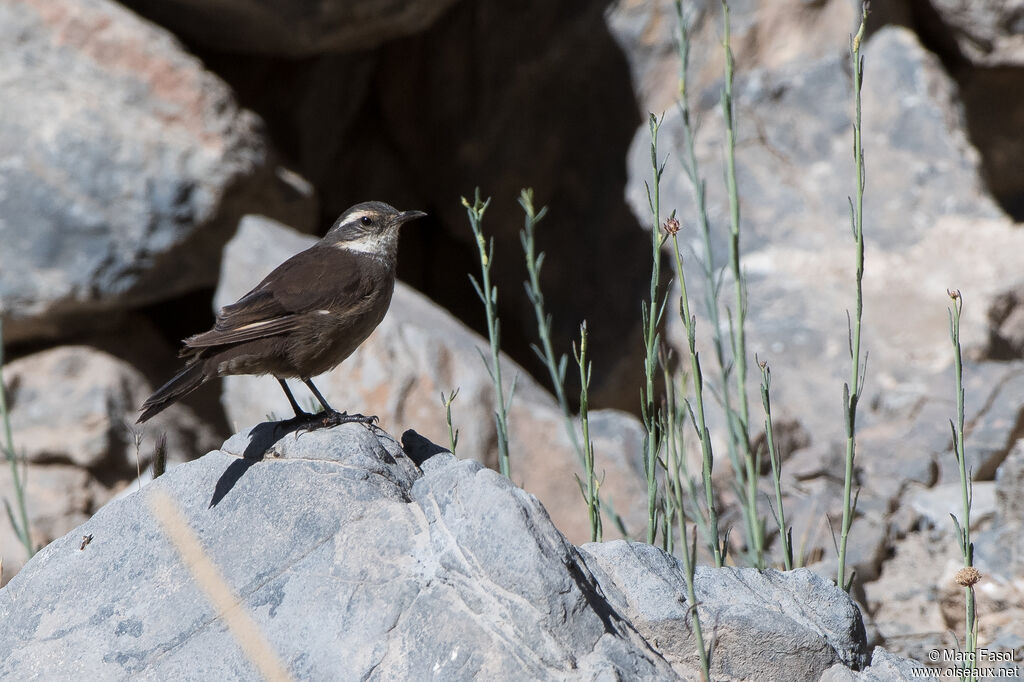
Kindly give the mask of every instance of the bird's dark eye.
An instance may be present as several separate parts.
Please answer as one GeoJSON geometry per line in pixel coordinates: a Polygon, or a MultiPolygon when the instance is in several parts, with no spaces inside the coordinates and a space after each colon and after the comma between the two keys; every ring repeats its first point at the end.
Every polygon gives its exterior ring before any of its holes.
{"type": "Polygon", "coordinates": [[[362,216],[361,221],[362,225],[366,226],[370,226],[373,222],[371,218],[367,216],[362,216]]]}

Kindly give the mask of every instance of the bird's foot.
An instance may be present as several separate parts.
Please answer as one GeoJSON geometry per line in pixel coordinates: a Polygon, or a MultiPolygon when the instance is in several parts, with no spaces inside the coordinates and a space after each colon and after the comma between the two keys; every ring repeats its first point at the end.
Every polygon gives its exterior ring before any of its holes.
{"type": "Polygon", "coordinates": [[[292,419],[288,420],[289,425],[295,425],[298,433],[333,427],[347,423],[361,423],[369,425],[373,424],[379,420],[377,416],[366,416],[359,414],[351,414],[332,410],[311,414],[298,415],[292,419]]]}

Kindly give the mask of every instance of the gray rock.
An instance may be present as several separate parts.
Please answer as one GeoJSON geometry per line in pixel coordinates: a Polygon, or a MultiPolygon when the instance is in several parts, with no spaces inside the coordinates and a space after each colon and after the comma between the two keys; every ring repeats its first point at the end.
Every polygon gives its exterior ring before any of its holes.
{"type": "MultiPolygon", "coordinates": [[[[993,575],[999,582],[1010,583],[1024,570],[1024,496],[1024,440],[1018,440],[998,469],[994,486],[994,505],[996,518],[990,529],[975,536],[975,548],[978,566],[984,573],[993,575]]],[[[1024,636],[1023,630],[1019,635],[1024,636]]]]}
{"type": "Polygon", "coordinates": [[[1018,440],[998,470],[995,483],[996,489],[995,493],[998,517],[1001,523],[1014,523],[1024,530],[1024,440],[1018,440]]]}
{"type": "MultiPolygon", "coordinates": [[[[859,3],[854,0],[818,0],[784,5],[768,0],[745,0],[729,4],[733,51],[737,64],[773,68],[796,62],[807,62],[821,58],[834,46],[845,45],[859,18],[859,3]]],[[[662,112],[672,108],[678,93],[677,21],[674,4],[671,0],[654,0],[647,2],[619,0],[610,5],[606,13],[606,23],[629,60],[634,86],[642,112],[662,112]]],[[[721,43],[722,28],[721,3],[704,0],[683,4],[690,27],[690,70],[688,87],[694,96],[721,78],[725,63],[721,43]]],[[[872,7],[878,14],[888,14],[888,7],[872,7]]]]}
{"type": "Polygon", "coordinates": [[[376,47],[396,38],[411,35],[425,30],[453,4],[456,0],[357,0],[301,1],[246,2],[230,1],[196,3],[185,0],[128,0],[125,4],[151,19],[204,46],[224,51],[279,55],[292,58],[312,56],[328,52],[354,52],[376,47]]]}
{"type": "MultiPolygon", "coordinates": [[[[31,545],[35,550],[60,537],[87,520],[93,511],[110,496],[108,491],[89,472],[77,467],[61,464],[30,464],[19,465],[19,475],[24,486],[31,545]]],[[[3,563],[0,585],[8,581],[17,573],[28,558],[21,542],[5,513],[0,519],[0,559],[3,563]]],[[[11,507],[20,523],[11,470],[5,458],[0,467],[0,495],[11,507]]]]}
{"type": "MultiPolygon", "coordinates": [[[[1024,412],[1024,361],[976,362],[965,359],[963,373],[967,466],[974,480],[992,480],[998,467],[1008,455],[1016,440],[1019,423],[1024,412]]],[[[931,378],[926,385],[931,396],[915,414],[911,437],[913,441],[925,443],[932,449],[938,469],[938,482],[942,484],[959,483],[959,466],[953,453],[950,420],[955,420],[956,408],[952,367],[931,378]]],[[[967,356],[974,355],[968,347],[967,356]]]]}
{"type": "MultiPolygon", "coordinates": [[[[917,491],[907,496],[909,505],[933,526],[940,528],[951,527],[950,513],[955,514],[959,520],[963,518],[961,487],[960,483],[949,483],[917,491]]],[[[973,482],[972,487],[973,492],[971,510],[972,523],[980,523],[992,517],[996,511],[996,485],[992,482],[973,482]]]]}
{"type": "MultiPolygon", "coordinates": [[[[217,442],[211,428],[198,420],[191,410],[180,405],[160,415],[144,428],[133,426],[140,403],[152,392],[149,384],[131,365],[105,352],[85,346],[62,346],[22,357],[4,366],[4,378],[16,454],[25,461],[26,501],[33,547],[40,547],[68,532],[129,484],[151,462],[158,439],[164,436],[173,461],[212,447],[217,442]]],[[[19,569],[25,557],[5,514],[0,520],[0,557],[4,562],[4,579],[12,577],[19,569]]],[[[14,487],[7,461],[0,454],[0,496],[14,504],[14,487]]]]}
{"type": "MultiPolygon", "coordinates": [[[[719,569],[698,565],[695,577],[695,589],[705,642],[714,642],[711,665],[713,679],[755,680],[785,680],[814,679],[836,662],[857,669],[867,666],[868,656],[864,628],[858,609],[848,596],[829,582],[804,569],[787,572],[728,567],[719,569]]],[[[680,562],[650,545],[619,541],[584,545],[581,550],[614,609],[631,621],[641,634],[659,650],[681,675],[692,675],[700,666],[691,627],[685,582],[680,562]]]]}
{"type": "Polygon", "coordinates": [[[203,548],[291,674],[298,679],[495,679],[675,679],[672,669],[606,601],[585,563],[553,526],[538,501],[480,464],[446,457],[422,473],[396,442],[379,430],[356,424],[296,436],[267,422],[227,441],[222,449],[178,467],[137,493],[107,505],[83,526],[42,550],[0,593],[0,675],[22,679],[82,678],[100,679],[251,678],[255,671],[173,547],[151,504],[157,490],[172,497],[203,548]],[[92,534],[92,543],[80,549],[82,534],[92,534]]]}
{"type": "Polygon", "coordinates": [[[17,452],[31,462],[69,464],[103,473],[108,480],[116,480],[130,473],[133,478],[137,468],[136,456],[144,467],[151,457],[154,438],[146,438],[144,446],[136,450],[135,435],[166,433],[171,452],[195,452],[209,449],[215,442],[214,434],[188,408],[180,407],[159,416],[145,429],[133,426],[141,403],[151,392],[151,388],[139,372],[120,359],[86,346],[61,346],[19,358],[4,367],[11,424],[17,452]]]}
{"type": "Polygon", "coordinates": [[[936,0],[931,4],[949,30],[963,55],[976,65],[1001,66],[1024,66],[1024,15],[1019,0],[989,0],[982,2],[965,2],[958,0],[936,0]]]}
{"type": "MultiPolygon", "coordinates": [[[[453,422],[459,433],[458,453],[470,452],[483,463],[497,467],[493,385],[479,352],[488,350],[487,341],[420,294],[399,281],[388,315],[373,335],[339,367],[314,381],[336,409],[378,415],[385,429],[405,423],[436,443],[449,443],[440,394],[460,389],[452,406],[453,422]]],[[[507,387],[516,377],[516,389],[510,412],[512,479],[540,498],[559,529],[575,542],[590,540],[589,521],[574,476],[582,470],[566,431],[562,415],[553,398],[519,366],[503,355],[503,378],[507,387]]],[[[611,410],[592,413],[592,430],[598,470],[604,477],[601,493],[634,533],[646,524],[646,485],[641,467],[642,427],[636,417],[611,410]]],[[[220,307],[236,300],[285,259],[314,241],[262,217],[247,216],[225,250],[215,304],[220,307]]],[[[222,402],[230,423],[236,425],[289,416],[292,412],[276,381],[268,377],[238,376],[225,378],[222,402]]],[[[313,398],[304,387],[294,382],[297,399],[304,405],[313,398]]],[[[605,520],[607,538],[619,537],[609,518],[605,520]]]]}
{"type": "MultiPolygon", "coordinates": [[[[955,285],[969,296],[964,312],[962,341],[969,348],[984,342],[988,303],[1018,277],[1018,266],[1007,259],[1007,248],[1024,248],[1024,238],[988,195],[955,98],[956,87],[938,62],[909,31],[887,26],[865,42],[864,141],[867,166],[865,320],[862,350],[868,350],[867,382],[858,413],[857,474],[861,509],[871,530],[863,555],[850,557],[870,575],[876,574],[888,540],[888,519],[909,483],[949,482],[942,459],[949,445],[947,420],[956,411],[946,396],[952,396],[946,288],[955,285]]],[[[834,53],[817,59],[738,73],[734,94],[738,125],[737,168],[743,226],[742,248],[749,293],[747,326],[748,354],[771,362],[774,416],[797,421],[812,436],[813,452],[793,454],[794,466],[841,483],[843,466],[835,467],[832,453],[845,450],[841,387],[849,378],[846,311],[853,306],[853,249],[846,198],[855,191],[850,125],[853,98],[848,55],[838,45],[834,53]],[[815,454],[827,454],[829,463],[815,461],[815,454]]],[[[671,107],[666,113],[660,136],[661,155],[669,158],[660,195],[664,214],[676,208],[684,227],[683,255],[691,301],[698,318],[698,349],[705,359],[704,376],[716,383],[703,296],[693,252],[701,253],[692,189],[679,164],[682,136],[678,111],[671,107]]],[[[697,148],[707,186],[716,264],[726,263],[728,211],[722,164],[723,127],[717,109],[718,87],[695,99],[702,116],[697,148]]],[[[638,130],[629,156],[630,176],[627,194],[636,216],[648,220],[646,182],[650,180],[650,140],[646,126],[638,130]]],[[[1008,426],[1018,402],[1008,398],[996,412],[1005,413],[978,447],[999,443],[990,456],[977,452],[969,456],[989,470],[1006,450],[1008,426]]],[[[677,315],[669,316],[667,338],[676,348],[685,348],[685,331],[677,315]]],[[[832,519],[839,519],[841,497],[825,486],[819,499],[832,519]]],[[[829,535],[818,533],[820,515],[804,521],[807,533],[819,535],[826,555],[835,556],[829,535]]],[[[749,373],[749,394],[757,404],[757,371],[749,373]]],[[[719,410],[711,410],[712,429],[725,427],[719,410]]],[[[724,292],[734,286],[727,275],[724,292]]]]}
{"type": "Polygon", "coordinates": [[[819,678],[819,682],[903,682],[921,678],[919,671],[925,667],[920,663],[894,654],[880,647],[875,647],[871,654],[871,665],[861,671],[855,671],[840,665],[836,665],[829,669],[819,678]]]}
{"type": "MultiPolygon", "coordinates": [[[[1002,256],[1008,242],[1019,237],[983,189],[976,152],[970,147],[953,101],[954,84],[908,31],[891,28],[879,32],[865,45],[865,141],[868,169],[866,310],[874,312],[865,328],[864,347],[871,350],[869,393],[861,404],[860,425],[871,423],[870,406],[878,394],[902,394],[905,415],[922,395],[921,377],[949,362],[944,294],[951,282],[970,293],[974,305],[965,308],[965,342],[975,341],[987,299],[999,285],[988,269],[974,277],[968,264],[991,257],[992,268],[1008,278],[1012,264],[1002,256]],[[956,235],[968,221],[978,227],[970,249],[958,248],[956,235]],[[915,349],[910,363],[906,348],[915,349]]],[[[845,310],[851,306],[853,248],[850,242],[847,197],[853,189],[849,123],[851,97],[847,57],[838,54],[814,62],[741,74],[736,83],[739,152],[737,158],[744,234],[743,244],[750,296],[748,324],[749,350],[772,363],[774,403],[798,416],[815,439],[842,438],[841,386],[848,378],[845,310]]],[[[697,147],[707,182],[717,264],[725,264],[727,211],[721,165],[722,125],[716,112],[705,113],[697,147]]],[[[687,230],[684,256],[692,269],[689,247],[697,244],[692,190],[676,160],[682,139],[676,110],[668,110],[661,132],[662,153],[671,155],[663,183],[661,201],[666,213],[676,208],[687,230]]],[[[638,218],[649,214],[644,183],[650,179],[649,136],[645,126],[638,131],[630,155],[629,199],[638,218]]],[[[681,346],[685,337],[677,315],[670,316],[669,339],[681,346]]],[[[700,301],[700,278],[690,276],[692,300],[700,301]]],[[[707,323],[701,318],[697,327],[707,334],[707,323]]]]}
{"type": "Polygon", "coordinates": [[[1024,284],[1019,284],[1005,291],[993,300],[988,312],[990,331],[989,345],[985,350],[985,357],[996,359],[1008,359],[1024,357],[1024,284]]]}
{"type": "MultiPolygon", "coordinates": [[[[0,121],[0,149],[5,150],[0,172],[0,300],[6,343],[57,336],[110,324],[117,309],[162,299],[213,284],[220,248],[237,225],[240,204],[280,216],[286,203],[258,118],[237,106],[228,87],[188,55],[173,37],[108,0],[58,1],[44,3],[0,2],[0,43],[10,47],[0,66],[0,81],[9,85],[0,121]]],[[[293,201],[302,206],[310,200],[296,195],[293,201]]]]}

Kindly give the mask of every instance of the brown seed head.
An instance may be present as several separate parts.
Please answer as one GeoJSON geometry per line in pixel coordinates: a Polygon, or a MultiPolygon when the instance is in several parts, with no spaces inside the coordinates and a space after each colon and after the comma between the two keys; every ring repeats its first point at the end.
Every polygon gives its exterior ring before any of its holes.
{"type": "Polygon", "coordinates": [[[954,579],[959,585],[966,587],[971,587],[980,581],[983,575],[974,567],[965,567],[957,572],[954,579]]]}
{"type": "Polygon", "coordinates": [[[949,289],[947,287],[947,293],[950,298],[955,301],[961,297],[961,294],[959,290],[949,289]]]}
{"type": "Polygon", "coordinates": [[[680,222],[674,217],[670,217],[663,223],[662,227],[668,234],[673,235],[679,232],[680,228],[680,222]]]}

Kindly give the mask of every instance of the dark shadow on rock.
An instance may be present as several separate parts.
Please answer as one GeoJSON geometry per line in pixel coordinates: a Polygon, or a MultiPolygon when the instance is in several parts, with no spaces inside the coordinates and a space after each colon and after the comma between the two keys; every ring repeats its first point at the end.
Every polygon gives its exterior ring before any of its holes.
{"type": "Polygon", "coordinates": [[[421,466],[425,461],[438,454],[451,452],[446,448],[434,443],[411,429],[406,431],[402,434],[401,441],[403,449],[407,455],[417,466],[421,466]]]}
{"type": "Polygon", "coordinates": [[[268,450],[285,436],[292,433],[303,425],[295,420],[287,420],[278,422],[263,422],[253,427],[249,433],[249,441],[241,458],[231,463],[218,480],[208,508],[212,508],[220,502],[241,478],[249,468],[263,459],[268,450]]]}

